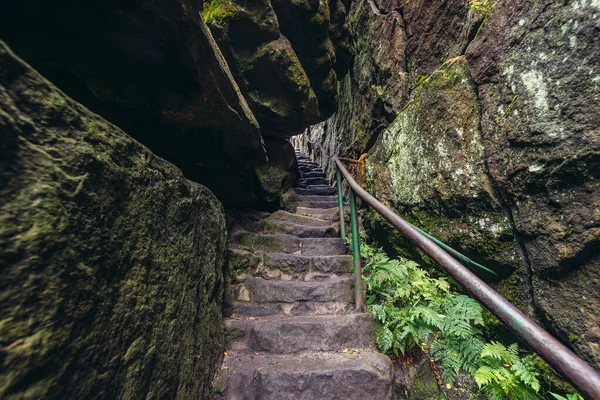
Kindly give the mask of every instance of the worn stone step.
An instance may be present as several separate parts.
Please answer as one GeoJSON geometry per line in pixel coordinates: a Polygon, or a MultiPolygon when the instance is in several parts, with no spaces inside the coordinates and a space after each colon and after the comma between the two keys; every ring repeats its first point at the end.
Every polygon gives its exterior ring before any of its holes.
{"type": "Polygon", "coordinates": [[[325,185],[314,185],[309,188],[294,188],[295,193],[302,195],[337,195],[337,189],[335,186],[325,185]]]}
{"type": "Polygon", "coordinates": [[[278,210],[267,217],[262,221],[276,221],[274,220],[290,222],[297,224],[309,226],[330,226],[331,222],[309,217],[299,215],[282,210],[278,210]]]}
{"type": "Polygon", "coordinates": [[[297,207],[312,208],[334,208],[337,204],[337,196],[333,195],[306,195],[298,194],[295,189],[291,189],[282,195],[280,199],[281,206],[286,210],[293,212],[296,212],[297,207]]]}
{"type": "MultiPolygon", "coordinates": [[[[295,182],[293,187],[296,189],[309,189],[309,190],[315,187],[330,186],[328,185],[313,185],[307,184],[304,180],[300,180],[295,182]]],[[[314,193],[312,194],[316,194],[318,193],[314,193]]]]}
{"type": "Polygon", "coordinates": [[[346,253],[346,248],[343,241],[339,238],[301,238],[297,236],[282,234],[260,234],[244,231],[238,231],[230,236],[229,241],[230,245],[230,249],[240,249],[256,253],[262,253],[266,252],[296,254],[307,256],[319,256],[342,255],[346,253]]]}
{"type": "Polygon", "coordinates": [[[393,378],[393,366],[389,358],[384,355],[367,351],[358,353],[349,354],[341,353],[309,352],[291,355],[255,354],[227,356],[224,361],[222,372],[215,385],[216,394],[226,400],[364,400],[368,399],[379,400],[393,400],[392,384],[393,378]]]}
{"type": "Polygon", "coordinates": [[[285,353],[294,353],[302,351],[340,351],[347,348],[371,350],[376,350],[375,337],[377,326],[371,314],[360,313],[334,316],[266,317],[255,319],[229,319],[224,323],[230,337],[238,337],[234,344],[230,342],[230,349],[256,352],[285,353]]]}
{"type": "Polygon", "coordinates": [[[296,191],[296,189],[291,189],[282,195],[283,198],[291,200],[302,201],[333,201],[337,202],[337,195],[323,195],[305,194],[301,194],[296,191]]]}
{"type": "MultiPolygon", "coordinates": [[[[318,208],[304,207],[298,206],[296,209],[296,214],[316,218],[326,220],[335,221],[335,222],[339,221],[339,207],[336,202],[336,207],[326,208],[318,208]]],[[[344,207],[345,220],[349,220],[349,215],[350,211],[348,206],[346,204],[344,207]]]]}
{"type": "Polygon", "coordinates": [[[305,179],[298,179],[298,183],[299,182],[306,186],[315,185],[328,185],[329,181],[325,178],[307,178],[305,179]]]}
{"type": "Polygon", "coordinates": [[[288,206],[284,207],[289,210],[297,211],[297,207],[308,208],[317,208],[315,209],[332,208],[338,204],[337,201],[298,201],[290,203],[288,206]]]}
{"type": "Polygon", "coordinates": [[[266,233],[284,233],[304,238],[309,237],[336,237],[338,234],[338,226],[329,221],[303,216],[287,212],[288,211],[279,210],[263,220],[263,228],[266,233]]]}
{"type": "Polygon", "coordinates": [[[353,304],[346,302],[308,302],[304,301],[288,303],[279,302],[269,303],[253,303],[240,301],[234,303],[234,313],[246,317],[260,317],[278,315],[295,316],[318,315],[341,315],[353,312],[355,308],[353,304]]]}
{"type": "Polygon", "coordinates": [[[300,237],[286,234],[260,234],[244,231],[238,231],[230,236],[229,241],[231,247],[237,247],[257,252],[272,252],[295,253],[300,253],[302,240],[300,237]]]}
{"type": "Polygon", "coordinates": [[[353,263],[352,256],[343,254],[341,255],[315,256],[296,255],[284,253],[266,253],[263,257],[263,263],[266,268],[277,269],[292,274],[292,273],[317,272],[339,274],[351,273],[353,270],[353,263]]]}
{"type": "Polygon", "coordinates": [[[298,168],[299,172],[305,172],[303,171],[309,172],[318,171],[322,171],[321,167],[314,163],[301,162],[299,163],[298,164],[298,168]]]}
{"type": "Polygon", "coordinates": [[[265,232],[276,233],[282,233],[297,236],[303,238],[330,238],[339,236],[339,230],[338,226],[311,226],[296,224],[292,222],[289,222],[278,220],[266,221],[264,225],[265,232]]]}
{"type": "Polygon", "coordinates": [[[315,171],[307,172],[301,172],[300,174],[300,178],[304,179],[311,178],[326,178],[325,173],[321,171],[317,170],[313,170],[315,171]]]}
{"type": "Polygon", "coordinates": [[[321,302],[331,302],[331,301],[352,303],[354,301],[353,280],[350,276],[342,278],[336,278],[324,281],[289,281],[267,280],[260,278],[249,278],[243,284],[234,285],[234,296],[236,300],[241,301],[260,303],[274,303],[279,302],[286,303],[290,303],[302,301],[321,302]]]}
{"type": "Polygon", "coordinates": [[[344,255],[347,251],[344,241],[340,238],[306,238],[302,240],[301,255],[308,256],[319,256],[340,255],[344,255]]]}

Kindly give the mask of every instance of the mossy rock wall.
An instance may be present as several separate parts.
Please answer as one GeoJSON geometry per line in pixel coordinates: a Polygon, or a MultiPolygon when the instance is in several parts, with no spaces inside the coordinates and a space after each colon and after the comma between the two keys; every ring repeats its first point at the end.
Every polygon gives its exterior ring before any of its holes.
{"type": "Polygon", "coordinates": [[[69,98],[13,54],[4,43],[0,42],[0,257],[2,276],[0,283],[0,397],[4,399],[80,399],[107,398],[136,399],[211,399],[211,381],[222,354],[224,342],[222,319],[230,276],[224,273],[226,245],[225,217],[221,205],[207,188],[186,180],[178,168],[158,157],[116,127],[69,98]]]}
{"type": "Polygon", "coordinates": [[[205,11],[202,16],[210,27],[255,115],[265,136],[287,138],[301,132],[309,126],[329,118],[338,106],[337,80],[346,73],[350,56],[349,47],[351,39],[346,21],[346,2],[339,0],[322,1],[302,0],[295,1],[263,0],[254,1],[238,0],[208,0],[204,2],[205,11]]]}
{"type": "MultiPolygon", "coordinates": [[[[596,367],[600,366],[599,274],[600,268],[600,177],[600,114],[597,106],[600,93],[600,45],[598,31],[599,7],[597,1],[586,0],[570,2],[499,0],[486,10],[469,8],[469,2],[442,2],[383,0],[371,2],[354,1],[349,12],[349,26],[357,36],[353,66],[340,87],[340,110],[329,120],[292,140],[333,176],[330,154],[357,158],[366,152],[366,177],[354,166],[352,171],[378,198],[412,222],[477,261],[499,272],[501,283],[484,276],[504,295],[596,367]],[[397,51],[384,51],[394,40],[384,38],[375,27],[396,16],[397,51]],[[376,111],[379,103],[388,115],[376,111]],[[388,98],[389,88],[395,88],[394,95],[388,98]]],[[[402,254],[413,251],[394,229],[370,212],[365,215],[365,225],[388,247],[402,254]]]]}

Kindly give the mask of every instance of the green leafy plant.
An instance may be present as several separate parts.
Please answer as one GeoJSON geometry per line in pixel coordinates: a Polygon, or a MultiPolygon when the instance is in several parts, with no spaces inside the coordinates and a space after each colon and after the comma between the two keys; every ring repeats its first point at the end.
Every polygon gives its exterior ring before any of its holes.
{"type": "Polygon", "coordinates": [[[361,247],[361,257],[365,260],[364,279],[367,291],[367,304],[371,313],[382,323],[376,338],[379,349],[383,352],[391,352],[397,356],[417,346],[433,357],[440,367],[443,381],[451,382],[462,372],[473,375],[483,397],[487,399],[539,399],[540,385],[532,354],[520,358],[517,343],[507,347],[497,342],[486,343],[480,329],[484,325],[482,308],[478,302],[467,296],[454,292],[445,278],[435,278],[413,261],[404,258],[390,259],[382,250],[362,242],[361,247]]]}
{"type": "Polygon", "coordinates": [[[485,398],[492,400],[516,399],[515,398],[526,400],[533,399],[539,399],[538,393],[540,389],[540,384],[537,378],[538,374],[535,370],[533,356],[520,357],[518,353],[518,345],[515,343],[506,348],[502,343],[492,341],[491,343],[485,345],[481,353],[481,360],[482,364],[475,373],[475,380],[485,398]]]}
{"type": "Polygon", "coordinates": [[[550,392],[550,395],[559,400],[584,400],[584,399],[581,395],[577,394],[567,394],[566,397],[559,395],[555,393],[550,392]]]}
{"type": "Polygon", "coordinates": [[[361,254],[366,261],[365,269],[365,281],[368,294],[367,303],[371,312],[382,324],[377,335],[377,343],[382,352],[392,351],[396,356],[416,346],[431,353],[436,360],[440,362],[444,380],[450,381],[462,370],[473,374],[477,368],[484,342],[479,338],[480,332],[475,326],[483,326],[482,308],[476,301],[466,296],[456,294],[450,290],[450,286],[445,278],[432,278],[429,273],[413,261],[403,258],[391,259],[379,249],[362,243],[361,254]]]}

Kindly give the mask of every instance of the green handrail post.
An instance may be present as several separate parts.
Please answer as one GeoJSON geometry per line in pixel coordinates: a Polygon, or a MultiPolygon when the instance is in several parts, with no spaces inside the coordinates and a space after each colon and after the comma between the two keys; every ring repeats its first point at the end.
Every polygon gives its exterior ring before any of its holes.
{"type": "Polygon", "coordinates": [[[340,224],[340,232],[342,240],[346,240],[345,220],[343,199],[342,186],[342,182],[341,173],[338,167],[336,166],[337,187],[338,199],[339,210],[340,224]]]}
{"type": "Polygon", "coordinates": [[[351,188],[350,193],[350,213],[352,240],[352,246],[355,281],[355,302],[356,310],[360,312],[364,312],[365,308],[364,291],[362,277],[362,271],[360,259],[360,249],[358,227],[358,219],[354,192],[351,188]]]}

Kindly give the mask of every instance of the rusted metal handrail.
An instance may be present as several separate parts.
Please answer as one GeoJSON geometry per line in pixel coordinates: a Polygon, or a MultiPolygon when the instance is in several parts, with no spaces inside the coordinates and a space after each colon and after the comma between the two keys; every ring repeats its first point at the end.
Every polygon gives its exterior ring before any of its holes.
{"type": "Polygon", "coordinates": [[[565,376],[577,390],[591,399],[600,400],[600,374],[559,341],[543,329],[474,274],[441,248],[367,192],[356,182],[344,166],[339,158],[333,158],[338,168],[350,186],[352,199],[354,193],[373,208],[395,227],[401,231],[412,243],[427,254],[434,260],[451,276],[455,279],[474,297],[478,300],[506,325],[516,336],[536,352],[556,370],[565,376]]]}

